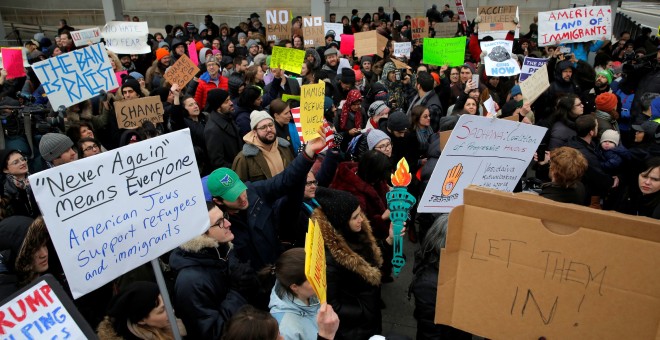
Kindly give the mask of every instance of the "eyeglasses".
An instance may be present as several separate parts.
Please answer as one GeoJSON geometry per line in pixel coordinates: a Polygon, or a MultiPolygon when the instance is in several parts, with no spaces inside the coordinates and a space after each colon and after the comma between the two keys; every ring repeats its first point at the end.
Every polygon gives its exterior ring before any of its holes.
{"type": "Polygon", "coordinates": [[[9,163],[9,165],[15,166],[19,164],[27,161],[27,159],[26,157],[22,157],[14,161],[9,163]]]}
{"type": "Polygon", "coordinates": [[[388,149],[392,147],[392,144],[389,142],[385,144],[380,146],[376,146],[375,149],[380,150],[384,150],[388,149]]]}
{"type": "Polygon", "coordinates": [[[581,103],[579,103],[577,104],[573,105],[577,107],[579,106],[583,106],[585,104],[581,103]]]}
{"type": "Polygon", "coordinates": [[[98,150],[99,148],[99,146],[97,145],[93,145],[89,146],[83,149],[84,152],[86,152],[94,150],[98,150]]]}
{"type": "Polygon", "coordinates": [[[270,123],[259,127],[255,128],[260,131],[264,131],[270,129],[274,129],[274,123],[270,123]]]}
{"type": "Polygon", "coordinates": [[[221,218],[214,224],[210,226],[210,228],[217,227],[224,229],[228,229],[228,226],[225,226],[225,217],[221,218]]]}
{"type": "Polygon", "coordinates": [[[316,180],[312,180],[314,181],[308,181],[306,182],[306,186],[318,185],[318,181],[316,180]]]}

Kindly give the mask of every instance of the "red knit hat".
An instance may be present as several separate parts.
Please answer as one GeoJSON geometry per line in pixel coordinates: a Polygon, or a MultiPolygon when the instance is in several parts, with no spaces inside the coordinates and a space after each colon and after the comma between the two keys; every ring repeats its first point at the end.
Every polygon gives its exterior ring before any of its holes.
{"type": "Polygon", "coordinates": [[[596,97],[595,103],[598,110],[605,112],[612,112],[616,110],[618,101],[617,96],[611,93],[607,92],[601,94],[596,97]]]}
{"type": "Polygon", "coordinates": [[[199,52],[204,46],[204,44],[200,41],[199,41],[195,43],[196,51],[199,52]]]}
{"type": "Polygon", "coordinates": [[[169,55],[169,51],[167,49],[163,48],[160,48],[156,50],[156,59],[159,61],[164,57],[168,55],[169,55]]]}

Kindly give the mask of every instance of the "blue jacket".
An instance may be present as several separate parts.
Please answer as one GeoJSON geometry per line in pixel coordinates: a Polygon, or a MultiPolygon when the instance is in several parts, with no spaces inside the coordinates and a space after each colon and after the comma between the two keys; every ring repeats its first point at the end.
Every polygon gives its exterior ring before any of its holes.
{"type": "Polygon", "coordinates": [[[300,340],[317,339],[318,327],[316,319],[320,306],[318,299],[314,297],[310,299],[310,305],[308,306],[302,301],[287,294],[277,281],[271,293],[269,306],[272,316],[278,321],[280,333],[286,340],[300,340]],[[281,292],[279,295],[277,291],[281,292]]]}

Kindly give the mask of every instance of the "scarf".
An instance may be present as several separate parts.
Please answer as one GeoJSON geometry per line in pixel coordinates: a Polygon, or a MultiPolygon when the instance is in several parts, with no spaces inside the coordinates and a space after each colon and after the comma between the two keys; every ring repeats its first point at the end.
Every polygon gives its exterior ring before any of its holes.
{"type": "Polygon", "coordinates": [[[342,111],[340,117],[340,130],[345,130],[350,114],[354,114],[354,124],[356,128],[362,128],[362,115],[359,108],[357,111],[351,111],[351,106],[355,101],[362,100],[362,96],[359,90],[354,89],[349,91],[347,98],[343,106],[342,111]]]}
{"type": "Polygon", "coordinates": [[[28,180],[29,172],[25,175],[24,179],[19,179],[13,175],[8,173],[6,175],[8,180],[11,180],[15,185],[18,189],[25,190],[29,186],[29,182],[28,180]]]}
{"type": "Polygon", "coordinates": [[[278,146],[278,139],[276,138],[274,142],[270,146],[270,150],[267,145],[261,142],[258,137],[255,131],[253,130],[244,136],[244,141],[257,147],[261,152],[265,159],[270,171],[272,177],[284,171],[284,162],[280,153],[278,146]]]}

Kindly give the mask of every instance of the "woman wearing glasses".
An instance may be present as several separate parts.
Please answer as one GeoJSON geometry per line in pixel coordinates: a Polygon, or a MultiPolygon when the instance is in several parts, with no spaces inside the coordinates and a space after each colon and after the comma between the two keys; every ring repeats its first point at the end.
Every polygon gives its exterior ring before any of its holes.
{"type": "Polygon", "coordinates": [[[100,144],[98,140],[92,137],[85,137],[80,139],[77,143],[77,147],[79,152],[79,159],[89,157],[101,153],[102,149],[100,144]]]}
{"type": "Polygon", "coordinates": [[[29,172],[27,158],[19,151],[15,149],[4,150],[0,153],[3,167],[3,174],[2,178],[3,182],[2,213],[3,218],[15,215],[27,216],[34,218],[41,214],[35,199],[28,180],[29,172]]]}

